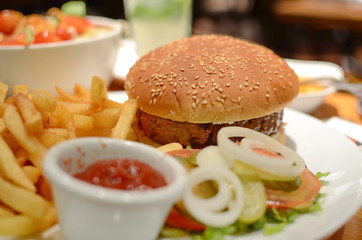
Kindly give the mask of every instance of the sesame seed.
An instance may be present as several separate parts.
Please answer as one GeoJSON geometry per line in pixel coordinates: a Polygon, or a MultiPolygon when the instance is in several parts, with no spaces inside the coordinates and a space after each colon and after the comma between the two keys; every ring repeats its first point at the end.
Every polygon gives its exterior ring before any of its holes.
{"type": "Polygon", "coordinates": [[[207,100],[203,100],[202,103],[203,104],[207,104],[208,101],[207,100]]]}

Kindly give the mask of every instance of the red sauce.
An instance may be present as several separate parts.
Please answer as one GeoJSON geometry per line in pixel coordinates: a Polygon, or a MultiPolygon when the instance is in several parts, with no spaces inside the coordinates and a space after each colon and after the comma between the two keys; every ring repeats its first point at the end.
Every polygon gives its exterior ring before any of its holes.
{"type": "Polygon", "coordinates": [[[77,173],[74,176],[79,179],[95,185],[116,189],[127,190],[142,190],[158,188],[165,186],[167,184],[165,178],[156,170],[147,164],[133,159],[110,159],[108,160],[98,161],[86,168],[83,172],[77,173]]]}

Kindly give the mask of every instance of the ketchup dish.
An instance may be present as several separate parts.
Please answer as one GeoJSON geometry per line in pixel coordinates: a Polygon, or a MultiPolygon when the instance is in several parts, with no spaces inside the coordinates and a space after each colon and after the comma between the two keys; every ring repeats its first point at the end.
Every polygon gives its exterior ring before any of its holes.
{"type": "Polygon", "coordinates": [[[154,148],[143,144],[130,141],[107,138],[96,138],[92,137],[75,139],[57,145],[48,151],[43,164],[45,174],[51,185],[58,215],[59,223],[61,229],[66,238],[70,240],[129,239],[147,240],[156,239],[173,204],[179,200],[185,189],[187,174],[182,165],[174,158],[154,148]]]}

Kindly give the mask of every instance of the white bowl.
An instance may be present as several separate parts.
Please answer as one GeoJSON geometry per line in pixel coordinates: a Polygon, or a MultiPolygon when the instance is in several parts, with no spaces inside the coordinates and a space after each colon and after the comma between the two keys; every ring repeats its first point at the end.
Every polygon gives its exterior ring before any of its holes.
{"type": "Polygon", "coordinates": [[[92,76],[97,75],[108,81],[112,79],[113,70],[121,36],[121,25],[115,20],[107,18],[93,16],[88,18],[93,24],[109,27],[111,30],[94,37],[53,43],[34,44],[27,46],[0,46],[0,80],[8,85],[11,93],[14,85],[19,84],[27,84],[31,90],[38,88],[46,89],[53,92],[56,85],[69,92],[73,91],[74,84],[78,83],[88,88],[90,88],[92,76]]]}
{"type": "Polygon", "coordinates": [[[51,183],[60,225],[62,232],[68,240],[96,240],[121,239],[128,240],[132,239],[143,240],[149,240],[156,239],[172,206],[181,197],[186,185],[187,173],[181,164],[174,158],[154,148],[141,143],[104,138],[95,138],[80,138],[64,142],[54,147],[48,151],[43,163],[45,175],[51,183]],[[165,178],[167,183],[165,187],[143,191],[132,191],[112,189],[93,185],[77,179],[72,175],[83,170],[90,164],[100,160],[114,159],[123,158],[135,159],[148,164],[160,172],[165,178]]]}
{"type": "MultiPolygon", "coordinates": [[[[339,66],[333,63],[322,61],[312,61],[289,59],[285,59],[288,64],[295,72],[300,78],[311,79],[331,78],[339,81],[343,81],[344,77],[344,73],[343,69],[339,66]]],[[[321,91],[304,93],[300,93],[297,97],[292,103],[290,107],[298,111],[306,113],[311,113],[317,109],[323,104],[325,97],[332,93],[336,91],[336,87],[332,85],[328,85],[325,89],[321,91]]]]}
{"type": "Polygon", "coordinates": [[[336,87],[332,85],[331,85],[329,86],[328,86],[323,90],[315,92],[301,93],[299,93],[297,97],[292,103],[290,107],[301,112],[307,113],[311,113],[317,109],[323,104],[325,97],[332,93],[336,92],[336,87]]]}

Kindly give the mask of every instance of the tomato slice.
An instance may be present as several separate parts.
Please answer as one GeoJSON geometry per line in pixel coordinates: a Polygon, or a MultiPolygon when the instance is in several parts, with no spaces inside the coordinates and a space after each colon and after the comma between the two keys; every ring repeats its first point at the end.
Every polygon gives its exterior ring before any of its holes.
{"type": "Polygon", "coordinates": [[[167,218],[166,223],[167,226],[172,227],[178,228],[186,230],[197,231],[201,231],[205,230],[205,225],[202,224],[192,219],[187,217],[180,212],[176,207],[173,207],[170,212],[167,218]]]}
{"type": "Polygon", "coordinates": [[[13,10],[3,10],[1,11],[0,12],[0,32],[6,35],[8,35],[12,34],[15,30],[18,24],[24,16],[23,15],[23,14],[17,11],[13,10]]]}
{"type": "Polygon", "coordinates": [[[313,201],[316,197],[320,190],[322,186],[319,180],[312,172],[307,169],[305,169],[301,176],[301,184],[299,188],[295,190],[290,192],[286,192],[279,190],[270,189],[266,189],[267,199],[267,203],[268,207],[274,207],[279,209],[302,208],[309,206],[313,201]]]}
{"type": "Polygon", "coordinates": [[[176,156],[178,157],[187,158],[189,157],[194,153],[200,150],[198,149],[182,149],[180,150],[175,150],[167,152],[169,154],[176,157],[176,156]]]}

